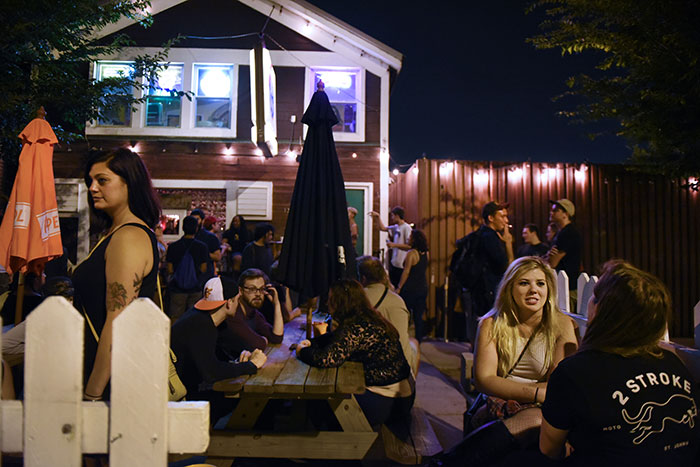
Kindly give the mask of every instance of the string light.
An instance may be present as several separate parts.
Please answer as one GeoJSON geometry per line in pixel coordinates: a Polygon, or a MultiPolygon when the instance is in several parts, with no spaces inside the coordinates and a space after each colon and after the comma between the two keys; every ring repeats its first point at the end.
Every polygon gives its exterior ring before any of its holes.
{"type": "Polygon", "coordinates": [[[412,168],[412,172],[414,175],[418,175],[419,173],[419,168],[416,166],[412,168]]]}
{"type": "Polygon", "coordinates": [[[489,180],[489,173],[483,170],[479,170],[473,174],[473,181],[475,185],[479,185],[482,186],[488,184],[489,180]]]}
{"type": "Polygon", "coordinates": [[[511,182],[517,182],[521,180],[523,176],[523,170],[519,167],[513,167],[515,168],[511,168],[508,172],[508,180],[511,182]]]}
{"type": "Polygon", "coordinates": [[[392,175],[398,176],[399,174],[399,170],[395,168],[396,169],[393,169],[392,173],[394,174],[392,175]]]}

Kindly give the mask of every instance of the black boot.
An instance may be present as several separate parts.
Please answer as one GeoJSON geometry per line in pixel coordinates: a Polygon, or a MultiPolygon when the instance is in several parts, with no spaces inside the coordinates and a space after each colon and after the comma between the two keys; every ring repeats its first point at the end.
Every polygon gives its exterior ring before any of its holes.
{"type": "Polygon", "coordinates": [[[499,461],[512,451],[518,448],[518,443],[501,420],[497,420],[484,425],[473,431],[458,444],[448,451],[432,460],[428,465],[432,467],[472,467],[487,466],[499,461]]]}

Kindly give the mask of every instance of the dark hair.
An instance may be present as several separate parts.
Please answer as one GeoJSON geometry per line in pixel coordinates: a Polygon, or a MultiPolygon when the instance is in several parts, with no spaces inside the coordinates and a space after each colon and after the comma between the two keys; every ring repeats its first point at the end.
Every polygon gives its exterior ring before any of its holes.
{"type": "Polygon", "coordinates": [[[239,219],[240,223],[239,229],[243,230],[244,229],[246,228],[246,222],[243,216],[239,215],[235,215],[232,219],[229,228],[231,230],[235,230],[234,221],[237,217],[239,219]]]}
{"type": "Polygon", "coordinates": [[[246,281],[255,279],[259,278],[263,278],[266,284],[270,281],[267,276],[262,270],[255,268],[249,268],[241,273],[238,279],[238,287],[240,288],[245,286],[246,281]]]}
{"type": "Polygon", "coordinates": [[[196,234],[197,230],[198,222],[196,216],[189,215],[184,218],[182,222],[182,228],[185,235],[192,235],[196,234]]]}
{"type": "Polygon", "coordinates": [[[269,223],[260,223],[256,225],[254,233],[254,240],[258,240],[263,237],[270,231],[274,233],[275,229],[273,225],[269,223]]]}
{"type": "Polygon", "coordinates": [[[42,288],[42,293],[45,297],[54,296],[61,296],[70,299],[72,299],[74,295],[74,290],[72,282],[70,278],[62,276],[55,276],[48,279],[42,288]]]}
{"type": "Polygon", "coordinates": [[[365,278],[368,284],[381,283],[387,285],[388,283],[388,279],[386,271],[378,258],[370,256],[362,256],[357,259],[358,276],[361,278],[365,278]]]}
{"type": "Polygon", "coordinates": [[[588,326],[582,341],[582,348],[591,348],[618,354],[627,357],[637,355],[650,355],[659,357],[662,355],[658,343],[665,333],[671,312],[671,299],[667,288],[658,278],[621,260],[610,260],[603,265],[603,273],[594,288],[594,294],[591,298],[597,306],[595,314],[588,326]]]}
{"type": "Polygon", "coordinates": [[[196,208],[190,212],[190,215],[193,216],[199,217],[202,222],[205,218],[206,217],[203,210],[199,208],[196,208]]]}
{"type": "Polygon", "coordinates": [[[403,220],[405,217],[405,213],[404,209],[400,206],[395,206],[390,212],[396,215],[403,220]]]}
{"type": "Polygon", "coordinates": [[[529,223],[524,226],[524,227],[528,229],[530,232],[535,233],[538,237],[539,239],[539,230],[536,224],[530,223],[529,223]]]}
{"type": "Polygon", "coordinates": [[[414,249],[422,253],[428,251],[428,243],[427,238],[424,232],[418,229],[413,229],[411,233],[410,242],[410,246],[414,249]]]}
{"type": "MultiPolygon", "coordinates": [[[[159,221],[161,212],[158,196],[153,188],[150,175],[144,163],[136,153],[124,148],[120,148],[113,151],[91,151],[88,155],[88,161],[85,169],[84,180],[89,190],[92,180],[89,174],[92,167],[98,163],[106,163],[107,167],[124,181],[128,190],[128,203],[130,211],[150,228],[154,228],[159,221]]],[[[91,196],[87,196],[90,208],[105,229],[111,226],[112,220],[107,214],[94,208],[94,202],[91,196]]]]}
{"type": "Polygon", "coordinates": [[[374,310],[361,284],[357,281],[353,279],[341,279],[330,286],[329,293],[328,304],[334,319],[341,325],[345,322],[349,322],[355,319],[364,319],[377,324],[386,329],[391,336],[398,339],[398,333],[395,327],[374,310]]]}

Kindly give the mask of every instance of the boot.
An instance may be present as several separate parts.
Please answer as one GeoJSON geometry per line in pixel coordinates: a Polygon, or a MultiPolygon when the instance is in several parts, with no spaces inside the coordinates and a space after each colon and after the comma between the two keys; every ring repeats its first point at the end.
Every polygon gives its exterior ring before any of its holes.
{"type": "Polygon", "coordinates": [[[486,424],[473,431],[458,444],[443,454],[431,460],[428,466],[433,467],[474,467],[487,466],[499,461],[512,451],[518,448],[518,443],[501,420],[497,420],[486,424]]]}

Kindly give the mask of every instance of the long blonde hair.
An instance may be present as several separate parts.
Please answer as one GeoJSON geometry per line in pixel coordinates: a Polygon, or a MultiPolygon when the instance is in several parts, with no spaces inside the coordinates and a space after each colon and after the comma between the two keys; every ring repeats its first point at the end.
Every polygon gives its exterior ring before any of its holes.
{"type": "Polygon", "coordinates": [[[481,319],[492,317],[493,321],[490,338],[495,341],[498,357],[498,374],[503,377],[513,366],[518,356],[517,351],[517,345],[519,334],[517,327],[519,323],[516,304],[513,298],[513,286],[526,273],[533,270],[540,270],[544,273],[547,286],[547,297],[543,308],[541,324],[533,332],[544,335],[545,345],[545,367],[549,368],[552,362],[555,344],[559,331],[556,316],[560,311],[556,304],[556,276],[553,270],[540,257],[530,256],[517,259],[508,267],[499,285],[494,308],[481,319]]]}

